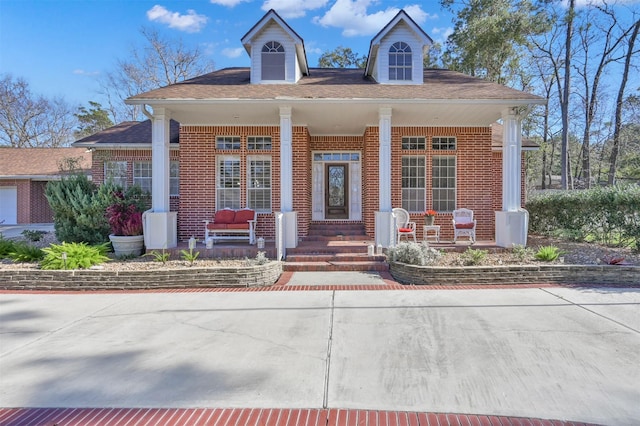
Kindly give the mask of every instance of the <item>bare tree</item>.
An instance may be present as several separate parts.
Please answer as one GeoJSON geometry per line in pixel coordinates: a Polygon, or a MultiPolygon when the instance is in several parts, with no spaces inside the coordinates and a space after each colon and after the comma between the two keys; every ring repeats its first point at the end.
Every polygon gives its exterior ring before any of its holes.
{"type": "Polygon", "coordinates": [[[632,59],[637,52],[635,50],[635,44],[640,28],[640,20],[637,20],[632,27],[632,31],[628,43],[627,52],[625,58],[624,69],[622,79],[617,96],[614,127],[613,145],[609,163],[610,163],[608,178],[608,182],[611,186],[615,183],[617,158],[619,153],[620,137],[622,125],[622,114],[624,95],[625,91],[632,59]]]}
{"type": "Polygon", "coordinates": [[[571,73],[571,58],[572,56],[571,47],[573,36],[573,24],[575,16],[575,0],[569,0],[568,9],[566,15],[566,28],[565,51],[563,89],[560,98],[561,98],[562,128],[561,157],[561,185],[562,189],[569,189],[570,170],[569,155],[569,113],[571,73]]]}
{"type": "Polygon", "coordinates": [[[11,75],[7,74],[0,77],[0,145],[23,148],[32,147],[59,147],[69,144],[72,140],[73,129],[76,123],[71,107],[63,98],[48,99],[42,96],[36,96],[32,94],[26,81],[21,78],[14,79],[11,75]]]}
{"type": "Polygon", "coordinates": [[[176,83],[213,71],[214,67],[213,62],[206,59],[204,53],[198,48],[187,48],[181,39],[175,40],[169,40],[161,38],[157,31],[143,27],[140,31],[146,43],[143,47],[133,47],[126,59],[118,59],[114,70],[107,73],[100,82],[102,93],[107,98],[108,108],[115,123],[126,120],[136,120],[140,118],[140,112],[138,108],[124,104],[124,100],[131,96],[157,88],[176,83]]]}

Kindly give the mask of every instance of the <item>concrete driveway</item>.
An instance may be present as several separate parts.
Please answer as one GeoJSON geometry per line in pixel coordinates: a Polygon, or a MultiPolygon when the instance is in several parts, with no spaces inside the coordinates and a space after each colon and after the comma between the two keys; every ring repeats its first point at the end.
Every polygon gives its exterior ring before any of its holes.
{"type": "Polygon", "coordinates": [[[0,294],[0,407],[160,407],[349,408],[483,414],[559,419],[614,425],[631,425],[640,423],[640,289],[575,289],[557,287],[536,289],[490,290],[247,292],[67,294],[0,294]]]}

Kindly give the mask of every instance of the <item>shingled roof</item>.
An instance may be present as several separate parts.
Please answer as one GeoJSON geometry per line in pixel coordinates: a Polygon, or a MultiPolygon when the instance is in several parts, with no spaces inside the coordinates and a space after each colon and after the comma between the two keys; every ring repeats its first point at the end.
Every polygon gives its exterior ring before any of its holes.
{"type": "MultiPolygon", "coordinates": [[[[140,121],[131,121],[123,122],[111,127],[76,141],[73,145],[76,146],[101,148],[99,147],[108,147],[117,144],[118,146],[129,145],[138,145],[151,144],[152,140],[152,126],[150,120],[140,121]]],[[[179,130],[180,124],[174,120],[170,120],[170,143],[179,143],[179,130]]]]}
{"type": "Polygon", "coordinates": [[[367,100],[376,99],[401,100],[510,100],[542,101],[540,97],[501,85],[453,71],[438,69],[424,69],[424,83],[420,85],[408,85],[380,84],[371,78],[365,78],[362,69],[313,68],[309,76],[302,77],[296,84],[250,84],[250,68],[226,68],[188,80],[133,96],[128,99],[128,103],[150,103],[154,100],[227,100],[247,99],[265,100],[289,98],[296,99],[358,99],[367,100]]]}
{"type": "Polygon", "coordinates": [[[91,168],[91,153],[87,152],[85,148],[10,148],[0,148],[0,179],[39,179],[46,180],[51,178],[55,178],[61,175],[60,166],[66,158],[72,158],[80,160],[78,165],[83,172],[87,173],[91,168]]]}

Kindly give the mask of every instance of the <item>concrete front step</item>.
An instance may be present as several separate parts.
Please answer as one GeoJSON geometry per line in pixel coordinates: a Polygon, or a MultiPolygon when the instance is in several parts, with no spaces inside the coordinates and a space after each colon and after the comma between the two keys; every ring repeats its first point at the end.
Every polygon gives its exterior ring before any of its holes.
{"type": "Polygon", "coordinates": [[[368,241],[372,239],[368,236],[360,233],[335,235],[335,232],[331,233],[327,232],[328,233],[324,235],[320,234],[311,234],[302,238],[302,241],[307,241],[311,242],[318,241],[368,241]]]}
{"type": "Polygon", "coordinates": [[[283,267],[283,271],[294,272],[323,271],[323,272],[348,271],[388,271],[388,264],[383,261],[327,261],[305,262],[292,262],[286,261],[283,267]]]}

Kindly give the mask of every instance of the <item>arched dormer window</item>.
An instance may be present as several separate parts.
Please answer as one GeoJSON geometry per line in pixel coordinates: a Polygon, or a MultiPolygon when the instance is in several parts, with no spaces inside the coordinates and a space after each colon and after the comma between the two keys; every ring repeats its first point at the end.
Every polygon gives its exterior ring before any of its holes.
{"type": "Polygon", "coordinates": [[[269,41],[262,47],[261,58],[262,62],[261,69],[261,80],[285,80],[285,51],[283,46],[279,43],[275,41],[269,41]]]}
{"type": "Polygon", "coordinates": [[[410,46],[404,42],[396,42],[389,48],[389,80],[412,80],[412,52],[410,46]]]}

